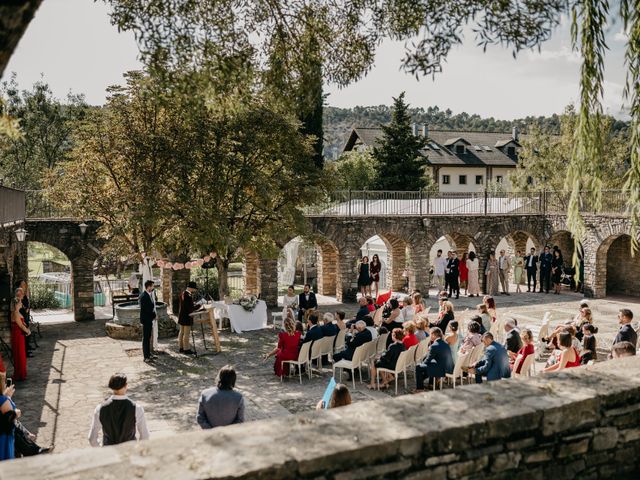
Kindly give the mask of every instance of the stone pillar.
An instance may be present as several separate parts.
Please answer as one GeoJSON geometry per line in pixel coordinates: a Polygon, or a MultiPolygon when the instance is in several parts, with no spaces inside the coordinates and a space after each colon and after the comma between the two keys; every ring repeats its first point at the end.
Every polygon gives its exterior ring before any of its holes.
{"type": "Polygon", "coordinates": [[[261,299],[265,301],[269,307],[277,307],[278,301],[278,276],[277,259],[264,259],[260,258],[258,265],[258,269],[259,291],[261,299]]]}
{"type": "Polygon", "coordinates": [[[356,268],[358,259],[358,251],[350,252],[346,252],[340,251],[338,254],[338,273],[336,285],[336,297],[337,301],[345,303],[354,302],[356,298],[357,288],[357,272],[356,268]]]}
{"type": "Polygon", "coordinates": [[[93,269],[94,257],[89,257],[81,256],[76,258],[71,259],[73,305],[74,315],[74,319],[77,321],[95,320],[94,301],[93,269]]]}
{"type": "Polygon", "coordinates": [[[185,290],[190,279],[191,269],[183,269],[181,270],[173,271],[171,275],[171,299],[170,303],[172,311],[174,315],[178,315],[180,306],[180,294],[185,290]]]}
{"type": "Polygon", "coordinates": [[[510,235],[513,244],[514,250],[515,251],[511,253],[514,255],[519,251],[521,252],[523,256],[528,253],[526,248],[528,239],[529,238],[527,234],[523,232],[516,232],[510,235]]]}
{"type": "Polygon", "coordinates": [[[423,244],[409,246],[409,255],[411,262],[411,267],[409,270],[409,291],[417,289],[421,291],[424,297],[428,295],[430,283],[429,272],[430,266],[429,249],[423,244]]]}
{"type": "Polygon", "coordinates": [[[162,282],[161,287],[162,301],[167,304],[169,312],[173,313],[172,308],[172,273],[174,271],[170,268],[161,268],[161,280],[162,282]]]}
{"type": "Polygon", "coordinates": [[[249,295],[257,295],[259,292],[259,285],[258,270],[259,260],[257,254],[250,252],[245,252],[243,265],[244,287],[244,294],[249,295]]]}
{"type": "Polygon", "coordinates": [[[322,244],[317,244],[318,257],[317,270],[317,279],[318,293],[322,295],[332,296],[336,296],[336,290],[338,267],[338,256],[337,249],[332,245],[328,243],[324,243],[322,244]]]}
{"type": "Polygon", "coordinates": [[[393,238],[393,237],[387,240],[388,246],[388,268],[387,287],[394,291],[402,291],[404,286],[404,278],[402,275],[406,265],[406,243],[399,238],[393,238]]]}

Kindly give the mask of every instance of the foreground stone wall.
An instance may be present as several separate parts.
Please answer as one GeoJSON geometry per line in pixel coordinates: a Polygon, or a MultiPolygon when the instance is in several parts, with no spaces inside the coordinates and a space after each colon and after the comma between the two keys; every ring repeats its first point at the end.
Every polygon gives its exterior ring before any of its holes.
{"type": "Polygon", "coordinates": [[[516,379],[373,402],[364,402],[326,412],[315,412],[233,426],[206,432],[196,432],[100,449],[91,449],[1,463],[0,478],[95,479],[139,478],[144,479],[220,479],[225,478],[318,479],[406,478],[413,479],[501,478],[505,479],[638,478],[640,462],[640,359],[633,357],[529,379],[516,379]]]}

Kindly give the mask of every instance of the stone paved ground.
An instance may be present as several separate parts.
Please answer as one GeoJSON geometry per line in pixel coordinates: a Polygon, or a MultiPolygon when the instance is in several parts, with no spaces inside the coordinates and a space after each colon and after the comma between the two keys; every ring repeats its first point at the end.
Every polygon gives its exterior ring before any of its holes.
{"type": "MultiPolygon", "coordinates": [[[[223,352],[219,355],[193,358],[177,354],[176,339],[160,341],[165,352],[152,367],[142,361],[140,345],[136,342],[112,340],[104,334],[104,319],[86,323],[63,321],[70,317],[55,311],[38,317],[42,322],[42,338],[35,358],[29,360],[28,380],[18,385],[15,400],[23,412],[23,422],[38,435],[41,445],[54,444],[57,452],[88,446],[86,438],[94,407],[110,394],[105,385],[112,372],[123,371],[129,376],[131,397],[144,406],[152,436],[161,436],[196,429],[195,414],[199,391],[212,384],[219,366],[233,363],[239,371],[238,387],[244,393],[247,403],[247,420],[254,420],[311,410],[320,398],[330,377],[329,369],[310,381],[304,378],[302,387],[295,378],[281,383],[273,374],[271,360],[265,364],[260,357],[272,348],[276,338],[276,332],[271,329],[237,335],[224,330],[221,335],[223,352]]],[[[514,315],[521,325],[538,326],[545,311],[553,312],[552,324],[575,315],[580,297],[573,294],[551,295],[523,293],[497,297],[499,313],[514,315]]],[[[590,302],[600,332],[598,336],[601,347],[607,348],[616,331],[616,313],[619,308],[630,306],[640,316],[640,299],[607,299],[590,302]]],[[[359,383],[353,395],[354,401],[383,398],[390,393],[370,391],[359,383]]],[[[462,298],[454,303],[458,312],[475,306],[479,299],[462,298]]],[[[427,302],[436,309],[433,295],[427,302]]],[[[355,312],[355,305],[346,305],[347,310],[355,312]]],[[[409,374],[409,388],[413,386],[413,375],[409,374]]],[[[333,305],[324,309],[334,311],[337,307],[333,305]]],[[[105,317],[110,311],[102,310],[105,317]]]]}

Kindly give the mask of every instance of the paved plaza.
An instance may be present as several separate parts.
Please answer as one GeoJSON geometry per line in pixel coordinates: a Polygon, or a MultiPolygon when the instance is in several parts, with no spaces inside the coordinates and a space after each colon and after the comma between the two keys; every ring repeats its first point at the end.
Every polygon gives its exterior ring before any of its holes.
{"type": "MultiPolygon", "coordinates": [[[[227,363],[235,365],[238,371],[238,388],[245,395],[247,420],[256,420],[312,410],[321,396],[331,374],[329,369],[309,380],[305,376],[301,386],[296,378],[281,382],[273,373],[273,358],[263,363],[262,355],[273,348],[276,341],[276,331],[271,329],[240,334],[231,333],[226,329],[221,332],[222,353],[214,356],[190,357],[178,354],[175,339],[160,340],[163,351],[155,365],[144,364],[139,342],[113,340],[104,333],[104,323],[110,313],[107,308],[98,312],[102,319],[84,323],[73,322],[69,313],[43,312],[36,316],[42,322],[40,346],[35,357],[29,360],[27,381],[18,385],[15,400],[22,410],[24,423],[38,435],[38,442],[43,445],[55,444],[55,452],[87,447],[87,435],[94,407],[110,394],[106,386],[110,374],[120,370],[129,376],[131,398],[144,406],[152,437],[157,437],[198,429],[195,418],[198,397],[201,390],[212,385],[218,368],[227,363]]],[[[532,326],[536,333],[545,312],[552,311],[552,324],[571,318],[577,311],[581,296],[570,293],[560,295],[523,293],[497,297],[499,315],[507,313],[517,318],[520,326],[532,326]]],[[[640,316],[640,302],[636,298],[589,300],[599,332],[597,336],[601,352],[609,348],[617,328],[617,309],[628,306],[640,316]]],[[[384,398],[394,393],[371,391],[360,383],[352,394],[354,402],[384,398]]],[[[461,298],[454,302],[458,318],[470,315],[480,298],[461,298]]],[[[340,307],[354,313],[356,305],[333,305],[321,307],[324,311],[334,311],[340,307]]],[[[427,300],[433,311],[437,306],[433,293],[427,300]]],[[[414,375],[410,372],[408,381],[409,389],[414,388],[414,375]]]]}

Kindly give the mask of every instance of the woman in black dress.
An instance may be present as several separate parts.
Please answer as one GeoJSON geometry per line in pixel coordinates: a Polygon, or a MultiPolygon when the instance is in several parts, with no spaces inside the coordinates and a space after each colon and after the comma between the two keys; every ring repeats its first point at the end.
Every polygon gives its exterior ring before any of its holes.
{"type": "MultiPolygon", "coordinates": [[[[406,349],[403,343],[404,331],[400,328],[394,328],[390,336],[393,340],[393,341],[379,359],[370,368],[370,377],[371,381],[367,388],[371,389],[375,389],[375,380],[377,376],[377,369],[382,368],[391,370],[395,370],[396,364],[400,355],[406,349]]],[[[385,372],[383,371],[381,388],[386,388],[393,377],[392,375],[385,372]]]]}
{"type": "Polygon", "coordinates": [[[374,300],[377,299],[379,291],[379,284],[380,278],[381,264],[378,255],[374,254],[371,261],[369,270],[370,274],[371,282],[370,293],[372,290],[372,288],[375,289],[375,295],[373,296],[374,300]]]}
{"type": "Polygon", "coordinates": [[[560,250],[554,250],[553,258],[551,266],[552,276],[552,280],[554,287],[554,294],[560,294],[561,278],[563,261],[562,256],[560,250]]]}
{"type": "Polygon", "coordinates": [[[370,294],[371,278],[369,272],[369,260],[367,256],[363,257],[359,266],[358,285],[360,292],[363,296],[370,294]]]}

